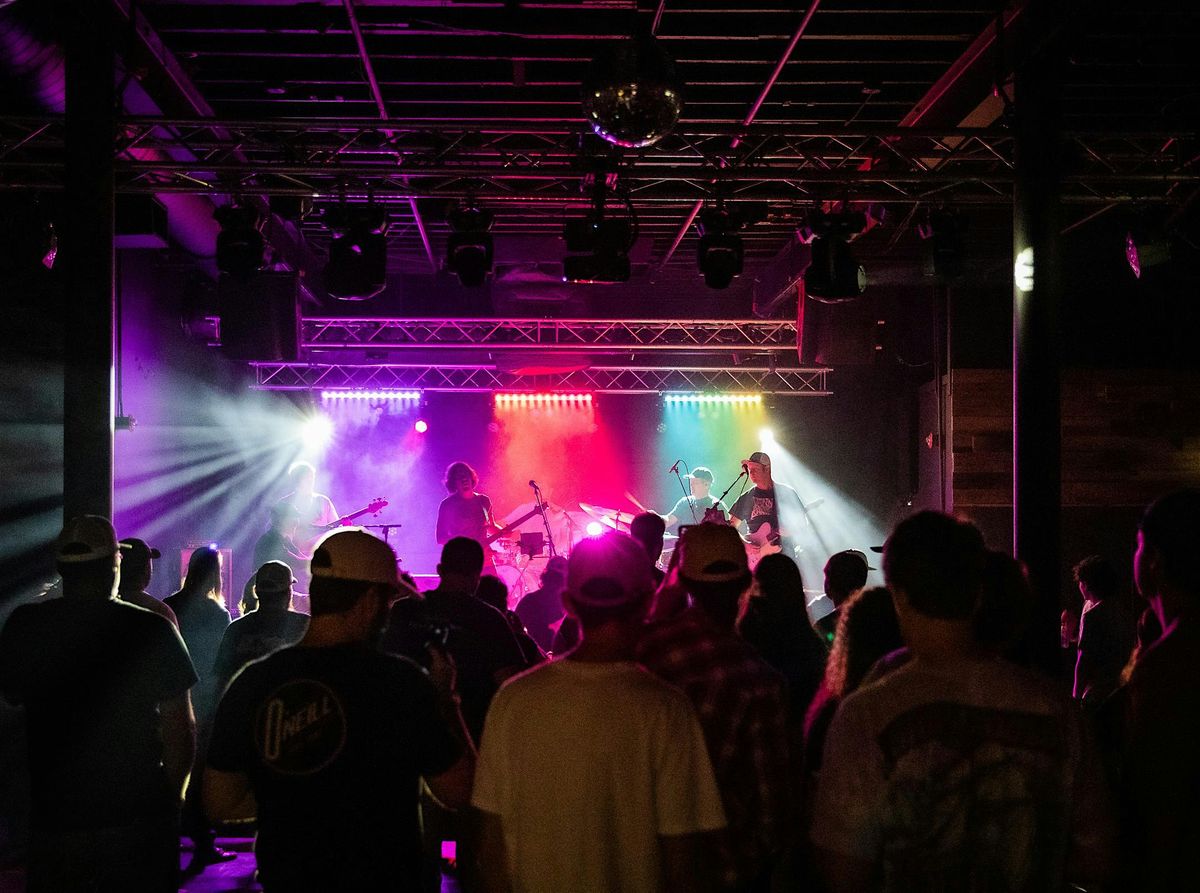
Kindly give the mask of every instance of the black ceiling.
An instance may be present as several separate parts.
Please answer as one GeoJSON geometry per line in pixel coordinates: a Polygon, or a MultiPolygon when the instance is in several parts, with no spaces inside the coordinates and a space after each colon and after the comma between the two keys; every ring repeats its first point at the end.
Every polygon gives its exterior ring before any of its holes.
{"type": "MultiPolygon", "coordinates": [[[[1012,72],[1038,53],[1059,52],[1065,59],[1063,104],[1070,176],[1064,192],[1072,220],[1129,202],[1182,203],[1191,194],[1200,93],[1192,54],[1200,26],[1186,3],[1044,2],[1037,0],[833,0],[805,5],[774,0],[582,0],[578,2],[479,2],[344,0],[298,3],[281,0],[114,0],[114,27],[124,27],[131,12],[140,28],[121,43],[129,69],[165,116],[181,119],[215,118],[225,127],[133,125],[123,133],[141,147],[161,147],[160,162],[126,160],[118,186],[124,191],[196,191],[223,198],[238,193],[317,195],[316,210],[301,227],[319,257],[326,238],[320,212],[344,192],[355,202],[370,194],[388,203],[393,225],[389,244],[394,262],[428,272],[442,263],[446,207],[469,193],[496,209],[497,260],[516,268],[560,257],[562,222],[588,206],[580,179],[603,156],[637,214],[641,237],[633,255],[636,280],[703,286],[695,269],[696,227],[687,225],[702,201],[765,201],[765,217],[745,230],[748,282],[794,244],[796,224],[817,204],[847,200],[885,205],[885,223],[862,239],[862,250],[882,256],[916,250],[910,224],[929,207],[955,203],[1002,229],[1011,201],[1012,143],[1006,132],[1012,72]],[[590,136],[579,101],[579,82],[600,46],[625,38],[637,28],[652,28],[685,82],[683,116],[672,135],[649,149],[613,152],[590,136]]],[[[54,20],[30,0],[0,12],[48,42],[54,41],[54,20]]],[[[32,131],[10,122],[0,134],[0,176],[37,183],[36,171],[3,171],[4,150],[32,131]]],[[[1,88],[30,90],[29,75],[9,68],[1,88]]],[[[35,140],[6,153],[11,161],[39,148],[35,140]]],[[[8,111],[30,110],[14,93],[8,111]]]]}

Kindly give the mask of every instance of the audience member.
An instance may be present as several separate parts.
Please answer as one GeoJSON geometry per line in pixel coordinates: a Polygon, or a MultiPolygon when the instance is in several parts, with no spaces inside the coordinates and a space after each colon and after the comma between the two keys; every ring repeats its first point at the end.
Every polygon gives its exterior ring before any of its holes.
{"type": "Polygon", "coordinates": [[[599,891],[692,891],[706,889],[701,834],[724,827],[722,808],[701,730],[691,705],[676,689],[654,678],[633,662],[638,632],[654,588],[651,564],[642,547],[620,532],[579,542],[570,556],[565,603],[582,628],[580,644],[567,655],[517,677],[504,685],[489,711],[472,801],[482,813],[481,861],[489,890],[599,891]]]}
{"type": "Polygon", "coordinates": [[[788,806],[788,748],[785,680],[734,632],[740,600],[752,580],[743,543],[734,528],[723,524],[704,523],[686,528],[677,548],[681,553],[677,571],[694,604],[672,616],[647,626],[637,650],[637,659],[658,676],[681,688],[693,703],[699,716],[728,821],[727,833],[719,840],[723,885],[727,890],[764,890],[782,845],[788,806]]]}
{"type": "Polygon", "coordinates": [[[814,625],[827,648],[831,648],[838,622],[838,610],[850,596],[865,586],[870,567],[864,552],[851,549],[836,553],[828,559],[824,568],[824,589],[825,597],[831,605],[831,609],[817,620],[814,625]]]}
{"type": "Polygon", "coordinates": [[[1095,707],[1115,691],[1120,682],[1120,675],[1133,647],[1133,622],[1120,602],[1120,580],[1111,563],[1099,555],[1092,555],[1074,566],[1073,575],[1083,601],[1078,637],[1078,647],[1074,676],[1073,696],[1089,707],[1095,707]]]}
{"type": "Polygon", "coordinates": [[[276,503],[271,508],[269,529],[258,538],[253,548],[253,565],[256,569],[269,561],[281,561],[291,568],[294,578],[301,580],[307,589],[308,561],[306,555],[302,553],[296,542],[297,531],[300,519],[300,510],[290,502],[285,500],[276,503]]]}
{"type": "Polygon", "coordinates": [[[551,651],[554,635],[554,625],[559,623],[564,615],[561,596],[565,586],[567,563],[565,558],[558,556],[549,559],[541,576],[541,588],[528,593],[520,600],[515,609],[525,628],[541,649],[551,651]]]}
{"type": "MultiPolygon", "coordinates": [[[[164,601],[178,616],[181,633],[198,676],[192,695],[197,727],[197,765],[202,765],[213,713],[220,694],[214,668],[218,647],[231,618],[222,600],[221,579],[222,563],[220,552],[211,545],[194,549],[189,559],[183,586],[164,601]]],[[[204,816],[199,779],[194,774],[188,789],[182,818],[184,834],[193,841],[193,856],[187,868],[189,874],[201,871],[210,864],[235,859],[235,854],[215,847],[215,834],[204,816]]]]}
{"type": "Polygon", "coordinates": [[[793,723],[800,724],[825,671],[826,650],[808,619],[800,570],[791,557],[778,553],[762,557],[753,572],[757,585],[757,595],[749,600],[738,627],[741,637],[755,648],[765,661],[784,676],[788,684],[789,715],[793,723]]]}
{"type": "Polygon", "coordinates": [[[393,605],[383,644],[385,650],[423,662],[429,642],[442,642],[457,666],[459,692],[462,696],[462,710],[474,742],[479,740],[488,707],[500,683],[525,667],[524,657],[508,623],[498,611],[474,597],[483,566],[483,551],[478,542],[465,537],[454,537],[444,545],[438,566],[439,586],[417,598],[401,599],[393,605]]]}
{"type": "Polygon", "coordinates": [[[433,650],[429,677],[406,659],[380,653],[375,647],[388,615],[388,604],[401,590],[394,553],[388,545],[358,529],[334,531],[318,543],[311,562],[311,621],[302,641],[249,665],[235,678],[222,700],[215,723],[204,782],[206,805],[214,821],[258,817],[257,859],[263,890],[410,890],[422,870],[417,805],[418,778],[423,778],[437,797],[450,807],[465,805],[469,798],[475,757],[457,706],[452,663],[433,650]]]}
{"type": "Polygon", "coordinates": [[[1200,565],[1195,561],[1196,545],[1200,540],[1200,489],[1184,489],[1159,498],[1146,509],[1139,526],[1134,564],[1135,586],[1156,614],[1162,632],[1158,639],[1141,653],[1118,700],[1125,718],[1121,745],[1120,794],[1123,872],[1116,889],[1144,891],[1184,889],[1194,881],[1196,846],[1200,841],[1200,765],[1195,744],[1200,735],[1200,627],[1200,565]]]}
{"type": "Polygon", "coordinates": [[[179,802],[193,758],[194,730],[189,691],[196,677],[177,630],[160,616],[115,599],[120,571],[120,551],[111,523],[99,516],[80,516],[66,523],[56,543],[57,568],[63,583],[63,597],[16,608],[0,634],[0,689],[9,701],[25,707],[32,797],[31,836],[27,877],[29,891],[96,891],[161,893],[178,889],[179,802]]]}
{"type": "Polygon", "coordinates": [[[629,535],[645,550],[651,561],[653,574],[656,586],[663,581],[664,573],[657,566],[663,551],[666,525],[663,517],[655,512],[643,512],[632,519],[629,528],[629,535]]]}
{"type": "MultiPolygon", "coordinates": [[[[474,539],[454,536],[444,544],[438,569],[439,587],[424,593],[423,598],[403,598],[392,607],[383,648],[423,663],[429,644],[444,646],[457,668],[458,689],[462,697],[462,712],[473,742],[479,742],[487,710],[501,682],[525,668],[525,657],[503,614],[475,597],[484,561],[483,547],[474,539]]],[[[473,845],[473,831],[467,818],[449,813],[425,799],[422,809],[429,873],[434,873],[440,864],[443,841],[455,841],[460,886],[474,893],[475,851],[473,845]]]]}
{"type": "Polygon", "coordinates": [[[860,686],[876,661],[903,646],[898,620],[890,592],[884,586],[861,590],[850,597],[838,611],[838,626],[820,687],[808,708],[804,721],[804,772],[809,790],[820,770],[823,747],[829,725],[839,704],[860,686]]]}
{"type": "Polygon", "coordinates": [[[872,684],[864,685],[841,702],[827,735],[810,836],[819,852],[827,884],[834,893],[867,890],[935,890],[1048,891],[1105,882],[1111,849],[1107,805],[1097,762],[1077,710],[1055,692],[1053,683],[994,655],[978,643],[973,626],[985,558],[982,538],[974,527],[929,510],[901,522],[884,545],[884,571],[912,660],[872,684]]]}
{"type": "Polygon", "coordinates": [[[303,637],[309,622],[307,616],[291,610],[292,589],[294,580],[291,569],[282,562],[268,561],[259,568],[254,578],[254,590],[258,604],[256,609],[233,621],[225,630],[214,663],[218,692],[223,692],[236,673],[249,663],[297,642],[303,637]]]}
{"type": "Polygon", "coordinates": [[[122,556],[118,596],[121,600],[152,611],[166,619],[178,628],[178,621],[172,609],[146,591],[153,576],[153,560],[161,557],[160,551],[149,546],[144,540],[136,538],[124,538],[120,542],[122,556]]]}
{"type": "Polygon", "coordinates": [[[973,619],[973,633],[975,640],[984,650],[1024,667],[1034,667],[1034,645],[1030,638],[1035,597],[1023,563],[1007,553],[988,549],[984,554],[979,598],[973,619]]]}
{"type": "Polygon", "coordinates": [[[546,655],[529,635],[518,615],[507,607],[509,592],[507,584],[498,577],[488,574],[481,575],[475,594],[477,598],[495,609],[504,616],[522,652],[525,666],[530,667],[545,660],[546,655]]]}

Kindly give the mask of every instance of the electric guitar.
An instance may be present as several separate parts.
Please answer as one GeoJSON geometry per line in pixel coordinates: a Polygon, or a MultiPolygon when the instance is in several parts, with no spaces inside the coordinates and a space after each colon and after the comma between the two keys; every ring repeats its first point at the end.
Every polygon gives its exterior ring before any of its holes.
{"type": "Polygon", "coordinates": [[[774,530],[769,522],[765,522],[758,527],[756,531],[742,538],[745,546],[749,566],[752,572],[760,560],[765,556],[783,552],[780,533],[774,530]]]}
{"type": "Polygon", "coordinates": [[[322,525],[313,524],[307,525],[314,535],[320,534],[348,524],[362,515],[377,513],[389,505],[388,500],[384,498],[376,498],[363,508],[343,516],[328,524],[322,525]]]}
{"type": "Polygon", "coordinates": [[[528,520],[539,514],[540,509],[536,506],[516,519],[510,522],[504,527],[486,536],[485,541],[485,545],[489,545],[498,539],[512,532],[523,523],[528,520]]]}

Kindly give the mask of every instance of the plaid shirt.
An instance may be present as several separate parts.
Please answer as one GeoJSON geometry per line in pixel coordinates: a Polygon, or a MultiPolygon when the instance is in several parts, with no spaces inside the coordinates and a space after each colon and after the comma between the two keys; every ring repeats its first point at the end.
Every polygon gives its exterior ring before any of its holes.
{"type": "Polygon", "coordinates": [[[724,855],[726,881],[748,882],[767,867],[767,859],[781,848],[788,805],[788,764],[786,680],[760,658],[756,651],[731,632],[720,629],[696,606],[646,628],[639,645],[636,658],[656,675],[684,690],[697,711],[726,813],[729,831],[728,850],[724,855]]]}

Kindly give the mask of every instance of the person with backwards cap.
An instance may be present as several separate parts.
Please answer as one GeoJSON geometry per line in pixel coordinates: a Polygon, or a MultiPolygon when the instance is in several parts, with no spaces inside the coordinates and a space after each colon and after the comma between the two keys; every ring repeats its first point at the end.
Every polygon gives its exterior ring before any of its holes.
{"type": "Polygon", "coordinates": [[[482,813],[480,861],[487,891],[692,891],[709,889],[701,836],[726,824],[698,720],[685,695],[635,664],[635,644],[653,592],[652,564],[643,549],[624,533],[614,532],[579,542],[569,556],[564,606],[581,624],[581,642],[565,655],[513,678],[500,689],[488,712],[472,803],[482,813]]]}
{"type": "Polygon", "coordinates": [[[63,597],[16,607],[0,635],[0,690],[10,702],[25,707],[31,784],[31,817],[27,880],[29,892],[81,890],[128,893],[161,893],[178,890],[179,811],[183,786],[193,762],[195,728],[189,693],[196,676],[178,631],[162,617],[115,598],[120,573],[121,553],[112,524],[104,517],[87,515],[68,520],[57,541],[56,565],[63,582],[63,597]]]}
{"type": "Polygon", "coordinates": [[[453,664],[433,647],[429,674],[409,660],[382,652],[378,647],[391,601],[408,588],[398,576],[395,553],[386,543],[358,528],[332,532],[318,542],[310,563],[312,617],[302,641],[245,667],[232,681],[217,710],[204,781],[205,803],[213,821],[258,818],[257,858],[263,890],[412,890],[421,872],[421,847],[417,804],[418,782],[422,778],[439,800],[453,809],[467,804],[476,759],[458,707],[453,664]]]}

